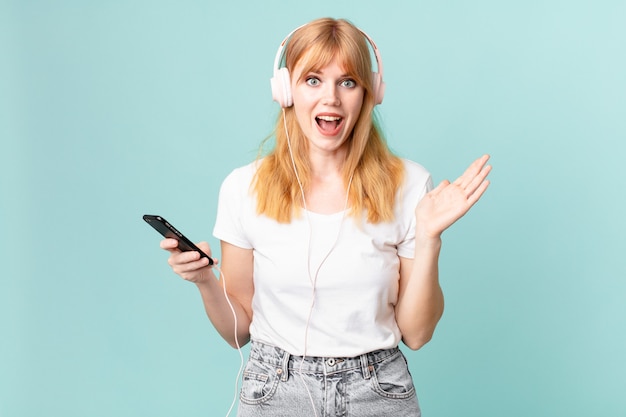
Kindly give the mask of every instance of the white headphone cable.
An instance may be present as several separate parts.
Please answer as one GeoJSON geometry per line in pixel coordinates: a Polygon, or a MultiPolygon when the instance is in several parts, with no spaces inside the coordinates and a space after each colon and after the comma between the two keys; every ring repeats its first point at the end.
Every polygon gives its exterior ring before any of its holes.
{"type": "Polygon", "coordinates": [[[311,393],[307,386],[303,376],[303,367],[305,359],[307,355],[308,337],[309,326],[315,304],[316,286],[318,275],[321,268],[328,258],[337,244],[346,215],[349,198],[349,192],[352,183],[353,175],[351,175],[347,187],[341,221],[338,228],[336,237],[328,251],[321,261],[312,278],[310,265],[311,259],[310,254],[312,234],[312,225],[308,209],[306,203],[304,189],[297,170],[288,132],[284,108],[282,109],[283,117],[283,122],[286,135],[288,148],[294,172],[300,189],[303,205],[309,228],[308,253],[307,260],[307,271],[312,287],[312,291],[311,302],[305,327],[304,344],[303,352],[298,371],[301,382],[307,392],[315,417],[317,417],[317,413],[311,393]]]}
{"type": "Polygon", "coordinates": [[[227,293],[226,284],[226,280],[225,276],[222,271],[218,266],[212,266],[219,272],[222,282],[222,286],[224,295],[228,305],[232,313],[234,321],[234,336],[235,342],[240,358],[240,366],[235,380],[234,393],[233,399],[231,403],[230,407],[225,417],[229,417],[236,403],[239,389],[239,380],[243,370],[244,364],[244,360],[243,355],[240,344],[238,338],[238,323],[237,316],[235,310],[227,293]]]}
{"type": "MultiPolygon", "coordinates": [[[[305,389],[309,398],[313,412],[315,417],[317,417],[317,413],[311,392],[310,392],[302,374],[302,370],[306,353],[307,338],[309,321],[311,317],[315,300],[315,287],[310,275],[310,256],[307,257],[307,269],[312,286],[312,290],[313,290],[310,309],[305,330],[304,343],[304,350],[298,373],[299,378],[302,385],[305,389]]],[[[287,138],[287,144],[292,165],[301,193],[303,206],[309,228],[309,236],[308,245],[309,251],[311,245],[312,229],[305,198],[303,186],[296,167],[287,126],[286,121],[285,109],[283,107],[282,109],[284,130],[287,138]]]]}

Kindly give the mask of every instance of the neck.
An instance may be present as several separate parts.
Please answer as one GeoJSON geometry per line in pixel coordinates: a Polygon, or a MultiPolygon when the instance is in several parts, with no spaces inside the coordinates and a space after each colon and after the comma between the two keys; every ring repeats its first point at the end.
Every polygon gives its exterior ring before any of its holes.
{"type": "Polygon", "coordinates": [[[346,155],[345,150],[341,149],[331,153],[319,152],[310,152],[309,159],[310,159],[312,179],[313,181],[330,182],[339,180],[343,184],[343,168],[345,163],[346,155]]]}
{"type": "Polygon", "coordinates": [[[349,191],[352,181],[352,177],[346,185],[340,172],[328,172],[321,175],[313,175],[309,186],[305,192],[306,208],[311,211],[322,214],[331,214],[339,212],[347,208],[349,191]]]}

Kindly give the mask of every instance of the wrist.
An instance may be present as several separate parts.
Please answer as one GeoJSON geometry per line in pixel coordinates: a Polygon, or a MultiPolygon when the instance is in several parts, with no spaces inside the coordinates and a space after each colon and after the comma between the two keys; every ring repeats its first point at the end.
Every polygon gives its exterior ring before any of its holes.
{"type": "Polygon", "coordinates": [[[417,230],[415,237],[415,244],[416,248],[424,249],[428,249],[438,251],[441,249],[442,243],[441,234],[435,235],[430,235],[421,230],[417,230]]]}
{"type": "Polygon", "coordinates": [[[207,267],[202,270],[198,278],[192,282],[201,290],[205,289],[209,289],[213,283],[211,282],[213,281],[217,282],[215,275],[210,267],[207,267]]]}

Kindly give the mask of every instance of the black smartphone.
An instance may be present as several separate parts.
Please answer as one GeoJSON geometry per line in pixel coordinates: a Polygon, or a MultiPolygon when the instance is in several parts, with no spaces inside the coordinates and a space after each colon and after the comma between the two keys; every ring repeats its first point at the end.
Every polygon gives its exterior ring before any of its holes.
{"type": "Polygon", "coordinates": [[[161,216],[155,215],[146,215],[142,218],[164,237],[178,239],[178,248],[182,251],[196,251],[200,253],[201,257],[206,257],[209,261],[209,265],[214,265],[214,260],[200,249],[192,242],[161,216]]]}

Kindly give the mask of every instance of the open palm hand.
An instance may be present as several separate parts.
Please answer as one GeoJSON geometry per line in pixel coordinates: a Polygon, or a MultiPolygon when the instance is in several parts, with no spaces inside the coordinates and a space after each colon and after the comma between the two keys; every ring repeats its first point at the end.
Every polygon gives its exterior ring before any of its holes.
{"type": "Polygon", "coordinates": [[[438,237],[449,227],[468,212],[471,207],[478,201],[487,189],[489,182],[486,178],[491,170],[491,166],[486,164],[490,156],[485,155],[473,162],[462,175],[453,182],[444,180],[421,200],[416,208],[417,226],[424,236],[432,238],[438,237]]]}

